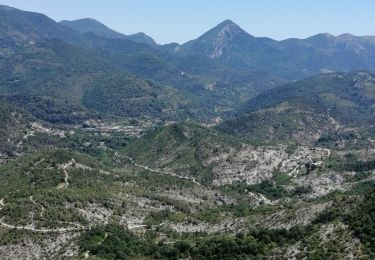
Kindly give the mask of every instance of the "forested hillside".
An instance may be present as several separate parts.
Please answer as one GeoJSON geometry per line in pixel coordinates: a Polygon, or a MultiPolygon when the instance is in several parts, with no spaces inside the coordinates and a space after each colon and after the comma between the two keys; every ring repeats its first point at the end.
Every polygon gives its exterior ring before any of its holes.
{"type": "Polygon", "coordinates": [[[248,102],[242,107],[234,118],[217,127],[228,133],[235,133],[239,135],[246,136],[255,141],[283,140],[288,142],[291,138],[300,141],[320,141],[320,137],[332,134],[340,135],[355,139],[362,139],[366,142],[367,138],[372,136],[374,125],[375,84],[374,75],[364,72],[356,73],[339,73],[325,74],[281,86],[270,91],[266,91],[248,102]]]}
{"type": "Polygon", "coordinates": [[[230,20],[226,20],[196,39],[183,44],[159,45],[144,33],[124,35],[91,18],[57,22],[42,14],[0,6],[0,259],[374,259],[375,95],[375,37],[320,34],[304,39],[289,39],[281,41],[251,35],[230,20]]]}

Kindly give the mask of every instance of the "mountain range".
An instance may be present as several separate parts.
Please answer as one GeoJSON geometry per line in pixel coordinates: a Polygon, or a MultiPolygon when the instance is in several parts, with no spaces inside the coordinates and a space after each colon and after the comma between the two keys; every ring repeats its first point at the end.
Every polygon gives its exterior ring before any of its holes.
{"type": "MultiPolygon", "coordinates": [[[[26,84],[25,88],[19,87],[17,91],[11,86],[6,87],[11,100],[20,100],[19,96],[29,92],[29,80],[26,75],[35,74],[35,69],[27,66],[28,61],[43,60],[43,57],[30,57],[46,52],[65,59],[71,54],[76,55],[69,65],[61,60],[51,64],[49,60],[40,62],[40,70],[53,71],[53,67],[68,66],[62,76],[60,69],[50,73],[57,73],[46,80],[57,81],[49,83],[60,89],[59,84],[65,84],[68,80],[67,75],[75,74],[68,81],[81,81],[82,77],[95,78],[100,72],[115,77],[113,73],[134,74],[138,80],[146,80],[153,85],[150,90],[138,88],[135,92],[124,85],[124,91],[132,94],[125,96],[125,100],[132,100],[132,105],[140,106],[139,111],[144,111],[148,115],[160,114],[160,111],[170,111],[161,117],[174,120],[179,117],[207,121],[222,117],[239,107],[242,103],[263,91],[287,81],[297,79],[320,72],[339,71],[373,70],[375,65],[372,61],[375,54],[374,37],[357,37],[346,35],[335,37],[325,34],[317,35],[303,40],[291,39],[279,42],[266,38],[258,38],[250,35],[230,20],[225,21],[198,38],[180,46],[176,45],[172,48],[158,45],[149,37],[143,34],[137,34],[128,36],[115,32],[97,21],[90,19],[56,22],[41,14],[26,12],[3,6],[0,10],[2,16],[0,27],[3,42],[7,44],[3,66],[8,68],[2,80],[7,79],[2,88],[17,81],[19,85],[26,84]],[[12,63],[10,53],[23,53],[30,52],[24,59],[25,64],[20,74],[15,67],[12,72],[4,62],[12,63]],[[68,73],[75,66],[81,72],[68,73]],[[174,98],[164,99],[169,96],[174,98]],[[151,93],[152,88],[156,89],[151,93]]],[[[120,104],[109,95],[97,95],[93,84],[86,81],[88,86],[78,91],[74,98],[65,98],[70,107],[62,110],[71,110],[73,106],[78,111],[89,110],[93,112],[111,110],[117,115],[129,117],[140,114],[127,112],[126,104],[120,104]]],[[[43,96],[52,99],[58,95],[51,86],[48,91],[36,91],[43,96]]],[[[104,83],[100,91],[107,91],[104,83]]],[[[80,89],[84,84],[76,84],[80,89]]],[[[22,100],[25,105],[30,101],[22,100]]]]}
{"type": "Polygon", "coordinates": [[[256,69],[260,70],[271,71],[280,75],[286,76],[290,79],[295,79],[322,72],[337,71],[370,70],[374,70],[375,37],[358,37],[348,34],[341,35],[336,37],[330,34],[324,33],[312,36],[306,39],[288,39],[281,41],[276,41],[269,38],[255,37],[246,32],[230,20],[226,20],[196,39],[175,48],[176,52],[187,55],[192,54],[206,56],[223,64],[229,65],[238,68],[256,69]]]}
{"type": "Polygon", "coordinates": [[[375,197],[375,37],[365,36],[319,34],[305,39],[289,39],[281,41],[250,35],[231,20],[226,20],[196,39],[183,44],[174,43],[162,45],[143,33],[124,35],[91,18],[57,22],[42,14],[0,5],[0,258],[9,259],[287,259],[375,259],[375,253],[375,197]]]}
{"type": "MultiPolygon", "coordinates": [[[[69,86],[73,86],[78,79],[82,83],[82,77],[93,78],[100,73],[111,74],[115,73],[132,74],[139,80],[146,80],[156,88],[152,93],[143,88],[124,98],[129,100],[147,115],[160,114],[160,111],[170,111],[162,114],[163,119],[191,118],[208,122],[218,117],[224,117],[247,100],[266,90],[289,80],[299,79],[320,72],[370,70],[374,69],[375,42],[373,37],[357,37],[349,35],[343,35],[336,37],[326,34],[317,35],[303,40],[293,39],[279,41],[251,36],[230,20],[226,20],[197,39],[181,45],[158,45],[149,37],[143,34],[137,34],[128,36],[115,32],[99,22],[92,19],[56,22],[41,14],[21,11],[13,8],[2,6],[0,10],[1,14],[0,28],[1,38],[8,50],[4,52],[3,67],[7,68],[3,80],[2,89],[6,88],[11,100],[19,100],[22,95],[31,91],[28,77],[35,73],[35,69],[27,66],[28,61],[43,60],[39,53],[50,53],[63,59],[72,54],[75,64],[68,64],[60,60],[59,62],[41,61],[38,69],[51,71],[55,67],[68,65],[62,75],[60,69],[53,72],[54,76],[47,79],[59,89],[58,85],[70,81],[69,86]],[[29,54],[23,58],[25,63],[19,74],[20,68],[11,70],[8,65],[15,56],[9,53],[25,54],[26,50],[29,54]],[[21,86],[23,82],[27,87],[12,88],[15,79],[21,86]],[[82,72],[67,73],[74,67],[82,72]],[[174,98],[164,99],[169,96],[174,98]]],[[[92,95],[94,85],[86,81],[88,86],[78,91],[74,98],[64,98],[50,87],[48,91],[37,91],[39,95],[50,100],[57,97],[65,99],[70,106],[66,110],[88,111],[83,113],[112,110],[118,116],[132,116],[140,114],[127,112],[126,104],[113,102],[111,95],[92,95]]],[[[124,86],[124,90],[131,94],[128,86],[124,86]]],[[[22,100],[24,106],[30,101],[22,100]]],[[[107,91],[104,84],[101,91],[107,91]]],[[[79,89],[84,84],[76,84],[79,89]]]]}
{"type": "MultiPolygon", "coordinates": [[[[255,37],[249,34],[231,20],[226,20],[208,31],[196,39],[180,45],[172,44],[174,49],[170,49],[170,44],[160,47],[164,49],[168,49],[178,55],[195,55],[204,56],[221,63],[238,69],[242,68],[277,72],[284,76],[287,74],[295,78],[299,78],[321,72],[338,71],[373,70],[375,65],[373,64],[375,37],[359,37],[349,34],[340,35],[336,37],[327,33],[318,34],[305,39],[289,39],[278,41],[264,37],[255,37]]],[[[91,32],[100,36],[118,38],[134,37],[138,35],[146,37],[142,40],[133,39],[133,40],[155,46],[155,41],[144,34],[135,34],[131,36],[125,36],[113,31],[97,21],[90,19],[83,19],[75,21],[64,21],[60,23],[81,33],[91,32]]]]}

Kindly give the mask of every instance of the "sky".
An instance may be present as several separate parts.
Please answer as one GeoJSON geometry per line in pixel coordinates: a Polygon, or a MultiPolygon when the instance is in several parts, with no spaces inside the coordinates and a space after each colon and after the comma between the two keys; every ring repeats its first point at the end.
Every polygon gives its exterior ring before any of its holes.
{"type": "Polygon", "coordinates": [[[152,37],[160,44],[175,42],[181,43],[194,39],[219,23],[227,19],[231,19],[249,33],[255,36],[264,36],[279,40],[290,38],[305,38],[318,33],[329,33],[336,35],[347,33],[358,35],[375,35],[375,0],[0,0],[0,4],[11,6],[24,10],[42,13],[57,21],[85,18],[93,18],[113,29],[124,34],[130,34],[138,32],[144,32],[152,37]]]}

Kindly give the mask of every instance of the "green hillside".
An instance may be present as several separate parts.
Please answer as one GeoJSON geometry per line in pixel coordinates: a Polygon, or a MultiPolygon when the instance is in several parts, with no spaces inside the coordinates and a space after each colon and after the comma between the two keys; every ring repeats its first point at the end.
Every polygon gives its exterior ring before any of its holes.
{"type": "Polygon", "coordinates": [[[353,74],[337,73],[321,75],[297,82],[288,84],[263,93],[251,100],[241,109],[236,117],[220,125],[218,129],[228,133],[234,133],[248,138],[256,142],[288,140],[293,139],[301,141],[312,140],[318,141],[319,136],[335,133],[356,132],[353,137],[366,140],[366,135],[374,128],[375,80],[374,76],[368,73],[361,72],[353,74]]]}
{"type": "Polygon", "coordinates": [[[139,162],[157,168],[171,170],[178,173],[182,176],[192,176],[203,182],[208,183],[212,182],[212,173],[210,169],[211,165],[206,165],[204,162],[214,154],[219,154],[219,153],[239,145],[238,140],[229,136],[224,135],[220,133],[193,123],[177,124],[163,127],[146,135],[140,139],[134,140],[122,151],[139,162]]]}
{"type": "Polygon", "coordinates": [[[23,138],[26,133],[26,131],[30,124],[32,117],[27,113],[10,105],[2,99],[0,99],[0,152],[1,160],[14,157],[21,148],[18,144],[23,141],[23,138]]]}
{"type": "Polygon", "coordinates": [[[158,117],[170,120],[184,120],[189,118],[209,122],[219,116],[223,116],[244,100],[264,89],[270,88],[282,80],[271,75],[259,78],[254,83],[249,85],[248,80],[242,80],[249,72],[228,68],[203,57],[178,57],[153,47],[126,39],[108,37],[92,34],[81,34],[53,21],[42,15],[3,7],[0,11],[4,16],[1,20],[0,34],[4,36],[1,40],[6,42],[3,49],[4,57],[1,61],[1,77],[0,88],[10,101],[31,111],[33,115],[43,120],[54,123],[76,124],[93,117],[98,117],[98,113],[127,117],[139,116],[142,111],[144,116],[158,117]],[[137,108],[132,111],[128,109],[133,106],[137,108]],[[269,84],[272,79],[275,83],[269,84]]]}

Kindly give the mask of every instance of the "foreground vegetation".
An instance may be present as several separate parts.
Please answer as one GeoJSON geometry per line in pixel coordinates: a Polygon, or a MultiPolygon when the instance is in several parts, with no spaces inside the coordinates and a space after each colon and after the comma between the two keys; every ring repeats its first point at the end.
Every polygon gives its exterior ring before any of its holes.
{"type": "Polygon", "coordinates": [[[372,188],[366,191],[366,195],[359,199],[357,194],[363,194],[361,189],[354,194],[342,194],[335,199],[333,207],[321,213],[313,223],[305,227],[297,226],[290,229],[258,229],[254,230],[250,229],[246,232],[229,235],[216,234],[212,235],[197,233],[192,235],[184,234],[175,236],[171,242],[164,240],[155,240],[153,230],[149,230],[141,237],[115,223],[104,226],[98,226],[82,235],[80,239],[80,245],[82,253],[88,251],[94,255],[106,259],[126,259],[130,257],[143,257],[155,259],[179,259],[183,258],[202,259],[246,259],[250,258],[259,259],[271,257],[285,258],[279,253],[286,252],[289,247],[296,245],[306,246],[305,250],[296,253],[296,258],[301,259],[307,257],[307,259],[341,259],[345,257],[345,242],[346,236],[353,236],[361,241],[364,252],[353,252],[354,256],[359,253],[366,259],[371,259],[375,256],[374,245],[375,216],[374,211],[374,192],[375,186],[372,182],[372,188]],[[341,229],[341,237],[319,241],[319,233],[322,227],[329,225],[337,225],[338,222],[348,224],[349,230],[341,229]]]}

